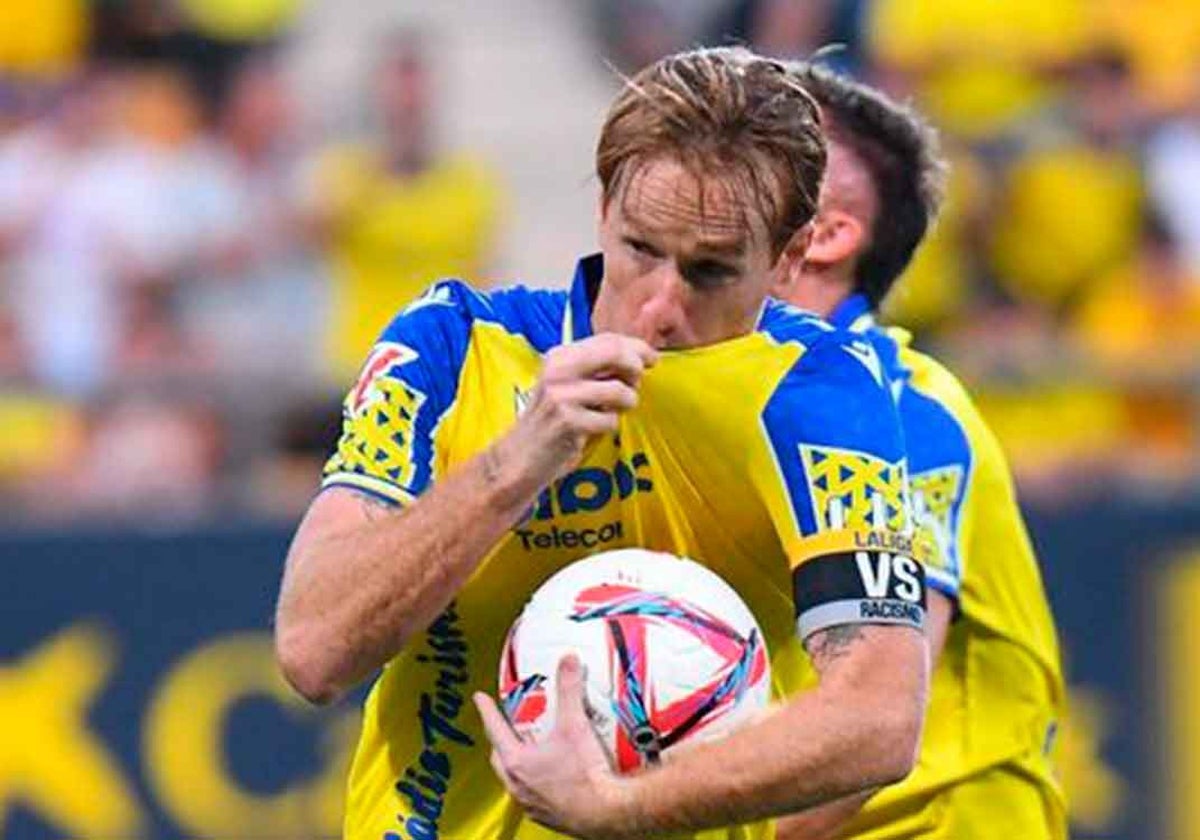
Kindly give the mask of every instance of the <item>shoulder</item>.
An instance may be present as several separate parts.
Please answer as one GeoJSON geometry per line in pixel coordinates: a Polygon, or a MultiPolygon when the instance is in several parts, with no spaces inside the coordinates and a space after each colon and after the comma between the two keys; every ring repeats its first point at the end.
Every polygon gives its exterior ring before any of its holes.
{"type": "Polygon", "coordinates": [[[801,345],[800,357],[779,384],[768,405],[765,419],[769,431],[786,430],[789,436],[798,435],[814,443],[866,452],[893,462],[903,456],[903,446],[889,379],[880,355],[872,343],[859,334],[832,326],[815,316],[794,310],[774,313],[763,329],[779,342],[794,342],[801,345]]]}
{"type": "Polygon", "coordinates": [[[801,535],[808,536],[829,529],[870,527],[904,529],[909,518],[905,500],[904,439],[888,377],[873,346],[863,335],[836,328],[807,315],[806,322],[788,325],[788,332],[802,347],[797,359],[778,384],[764,408],[762,422],[777,468],[790,498],[795,521],[801,535]]]}
{"type": "Polygon", "coordinates": [[[962,461],[968,466],[981,456],[1001,458],[999,447],[992,432],[969,393],[958,377],[937,359],[908,347],[902,347],[899,356],[900,362],[908,373],[900,404],[901,415],[914,457],[913,472],[936,465],[940,462],[962,461]]]}
{"type": "Polygon", "coordinates": [[[420,353],[424,352],[443,367],[456,368],[461,366],[474,329],[480,325],[491,325],[523,338],[541,353],[558,342],[566,303],[566,292],[537,289],[516,285],[485,291],[477,290],[461,280],[447,279],[435,283],[394,317],[381,335],[380,343],[400,343],[420,353]]]}

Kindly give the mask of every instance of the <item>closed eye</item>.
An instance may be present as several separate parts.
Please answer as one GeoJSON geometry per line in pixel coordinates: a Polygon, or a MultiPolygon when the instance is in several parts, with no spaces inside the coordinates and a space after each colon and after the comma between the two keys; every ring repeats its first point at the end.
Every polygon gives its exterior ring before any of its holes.
{"type": "Polygon", "coordinates": [[[660,258],[663,253],[646,241],[633,237],[627,236],[623,238],[624,243],[632,250],[641,255],[656,258],[660,258]]]}
{"type": "Polygon", "coordinates": [[[690,284],[699,289],[709,289],[721,287],[736,279],[738,272],[735,268],[727,264],[713,260],[701,260],[683,266],[681,273],[685,280],[690,284]]]}

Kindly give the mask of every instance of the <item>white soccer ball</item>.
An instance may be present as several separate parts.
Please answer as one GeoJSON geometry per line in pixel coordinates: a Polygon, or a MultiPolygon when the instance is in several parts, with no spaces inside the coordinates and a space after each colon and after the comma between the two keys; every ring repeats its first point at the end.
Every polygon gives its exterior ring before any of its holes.
{"type": "Polygon", "coordinates": [[[536,591],[507,635],[500,661],[500,697],[508,718],[520,734],[537,739],[554,725],[556,694],[554,682],[559,659],[574,651],[586,668],[586,690],[591,720],[619,770],[628,771],[656,761],[660,754],[682,740],[721,736],[767,707],[770,693],[770,667],[762,632],[746,604],[719,575],[691,560],[640,549],[624,549],[594,555],[571,564],[551,577],[536,591]]]}

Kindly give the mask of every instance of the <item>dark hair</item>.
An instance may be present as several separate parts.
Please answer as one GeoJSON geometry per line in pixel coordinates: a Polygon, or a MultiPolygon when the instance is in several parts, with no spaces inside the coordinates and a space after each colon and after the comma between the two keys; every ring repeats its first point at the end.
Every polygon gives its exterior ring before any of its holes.
{"type": "Polygon", "coordinates": [[[909,263],[914,252],[934,220],[942,201],[946,170],[936,132],[919,114],[871,87],[811,63],[796,62],[789,65],[792,74],[820,104],[827,137],[849,149],[867,168],[877,197],[877,207],[866,249],[860,254],[855,267],[855,288],[877,308],[909,263]]]}
{"type": "Polygon", "coordinates": [[[725,178],[762,213],[777,257],[796,230],[808,223],[815,214],[826,161],[826,150],[817,103],[780,62],[767,60],[741,48],[696,49],[663,58],[629,79],[608,112],[597,146],[596,169],[606,202],[642,166],[663,155],[676,160],[700,181],[710,177],[725,178]]]}

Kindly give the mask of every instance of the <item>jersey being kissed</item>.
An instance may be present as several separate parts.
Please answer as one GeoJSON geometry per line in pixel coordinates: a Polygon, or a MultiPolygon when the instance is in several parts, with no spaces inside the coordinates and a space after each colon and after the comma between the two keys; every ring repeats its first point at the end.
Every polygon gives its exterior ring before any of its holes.
{"type": "MultiPolygon", "coordinates": [[[[855,620],[919,625],[924,607],[921,567],[912,560],[902,433],[880,363],[868,342],[779,303],[768,303],[755,333],[696,350],[666,352],[642,380],[639,407],[621,416],[619,432],[592,441],[579,464],[542,493],[527,514],[485,558],[446,612],[386,666],[367,700],[363,730],[349,780],[345,836],[351,840],[420,840],[435,837],[477,840],[555,836],[524,818],[489,767],[487,742],[469,697],[475,689],[495,693],[500,652],[506,631],[534,590],[550,575],[575,559],[606,549],[639,546],[689,557],[713,569],[734,587],[756,615],[771,656],[775,697],[793,693],[806,658],[798,633],[855,620]]],[[[590,306],[603,270],[598,256],[582,260],[570,292],[538,291],[517,287],[484,295],[455,282],[439,283],[398,317],[380,339],[345,402],[344,434],[326,468],[324,487],[349,486],[403,506],[501,436],[518,418],[538,379],[542,354],[559,343],[591,335],[590,306]]],[[[770,837],[771,827],[765,823],[700,834],[725,838],[770,837]]]]}

